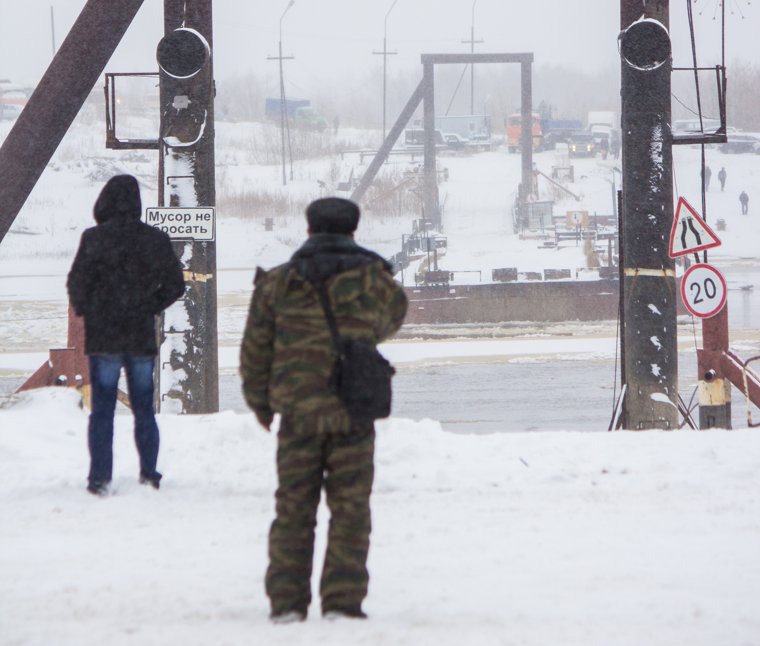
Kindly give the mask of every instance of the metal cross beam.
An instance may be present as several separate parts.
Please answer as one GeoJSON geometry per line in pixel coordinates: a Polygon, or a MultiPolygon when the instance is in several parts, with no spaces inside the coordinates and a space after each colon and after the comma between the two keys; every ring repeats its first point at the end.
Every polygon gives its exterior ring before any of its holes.
{"type": "Polygon", "coordinates": [[[0,149],[0,243],[5,236],[75,118],[142,4],[144,0],[89,0],[86,4],[0,149]]]}

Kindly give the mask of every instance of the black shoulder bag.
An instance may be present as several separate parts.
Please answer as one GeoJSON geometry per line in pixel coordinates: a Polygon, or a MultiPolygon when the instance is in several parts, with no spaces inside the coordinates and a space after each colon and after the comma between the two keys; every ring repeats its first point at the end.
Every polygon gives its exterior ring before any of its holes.
{"type": "Polygon", "coordinates": [[[314,283],[331,333],[334,348],[337,355],[329,383],[330,390],[342,401],[352,419],[361,422],[369,422],[390,416],[392,394],[391,379],[396,370],[380,353],[374,344],[359,340],[341,337],[337,325],[324,282],[314,283]]]}

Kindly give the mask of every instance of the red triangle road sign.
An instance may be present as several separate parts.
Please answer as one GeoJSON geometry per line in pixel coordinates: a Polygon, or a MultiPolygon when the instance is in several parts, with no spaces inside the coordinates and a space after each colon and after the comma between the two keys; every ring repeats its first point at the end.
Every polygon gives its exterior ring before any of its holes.
{"type": "Polygon", "coordinates": [[[697,212],[683,197],[679,197],[671,231],[669,253],[670,257],[674,258],[718,246],[722,243],[715,234],[697,212]]]}

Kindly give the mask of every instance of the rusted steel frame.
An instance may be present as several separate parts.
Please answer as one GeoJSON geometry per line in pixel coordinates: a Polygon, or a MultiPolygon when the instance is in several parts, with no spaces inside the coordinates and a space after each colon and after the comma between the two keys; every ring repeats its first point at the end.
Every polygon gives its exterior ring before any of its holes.
{"type": "MultiPolygon", "coordinates": [[[[733,385],[743,393],[747,400],[756,406],[760,407],[760,376],[748,367],[748,363],[760,359],[760,356],[754,356],[744,362],[732,352],[728,350],[722,353],[720,363],[721,371],[724,377],[728,379],[733,385]]],[[[753,424],[751,418],[751,413],[748,406],[748,426],[760,426],[760,424],[753,424]]]]}
{"type": "Polygon", "coordinates": [[[89,0],[86,4],[0,149],[0,243],[5,236],[88,96],[142,4],[144,0],[89,0]]]}

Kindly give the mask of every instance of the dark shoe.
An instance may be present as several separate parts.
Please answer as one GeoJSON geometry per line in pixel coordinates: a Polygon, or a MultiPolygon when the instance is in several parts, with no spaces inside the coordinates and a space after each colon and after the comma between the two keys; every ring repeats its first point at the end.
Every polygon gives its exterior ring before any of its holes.
{"type": "Polygon", "coordinates": [[[308,613],[304,610],[290,609],[292,610],[287,610],[275,612],[273,611],[270,616],[270,620],[275,624],[287,624],[301,622],[305,621],[308,613]]]}
{"type": "Polygon", "coordinates": [[[157,490],[160,488],[160,482],[162,475],[158,473],[156,477],[152,477],[145,474],[141,473],[139,477],[139,484],[149,485],[153,488],[157,490]]]}
{"type": "Polygon", "coordinates": [[[329,620],[346,619],[366,619],[368,618],[367,614],[362,611],[360,607],[331,607],[323,609],[323,618],[329,620]]]}
{"type": "Polygon", "coordinates": [[[87,491],[92,494],[97,496],[104,497],[108,496],[110,492],[110,480],[105,482],[89,482],[87,487],[87,491]]]}

